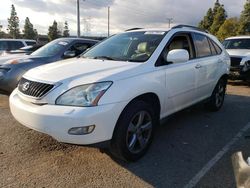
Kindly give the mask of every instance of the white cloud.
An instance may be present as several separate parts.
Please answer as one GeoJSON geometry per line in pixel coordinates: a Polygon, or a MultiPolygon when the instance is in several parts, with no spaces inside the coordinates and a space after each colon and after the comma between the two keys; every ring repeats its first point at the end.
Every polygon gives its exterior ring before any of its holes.
{"type": "MultiPolygon", "coordinates": [[[[111,32],[115,33],[119,31],[134,27],[167,27],[168,25],[166,19],[170,17],[173,18],[175,23],[182,23],[196,25],[203,17],[209,7],[213,7],[215,0],[209,0],[205,1],[199,0],[156,0],[152,1],[146,0],[98,0],[80,0],[81,8],[81,19],[90,18],[91,30],[92,34],[107,34],[107,7],[111,6],[111,32]]],[[[4,11],[0,10],[0,19],[2,20],[10,16],[10,3],[13,3],[16,7],[18,15],[22,21],[28,16],[40,33],[47,34],[48,26],[52,24],[53,20],[57,20],[59,22],[63,22],[67,20],[72,34],[76,34],[76,0],[12,0],[1,5],[1,10],[4,6],[4,11]]],[[[221,0],[227,10],[229,17],[234,16],[239,16],[241,11],[242,11],[245,0],[221,0]]],[[[83,34],[83,20],[81,26],[83,34]]]]}

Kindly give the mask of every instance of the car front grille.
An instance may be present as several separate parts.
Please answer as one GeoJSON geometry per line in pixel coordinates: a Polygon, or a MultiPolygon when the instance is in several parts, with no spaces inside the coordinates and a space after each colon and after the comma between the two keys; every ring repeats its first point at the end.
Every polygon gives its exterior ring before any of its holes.
{"type": "Polygon", "coordinates": [[[236,67],[240,66],[240,63],[242,59],[241,57],[231,57],[231,65],[232,67],[236,67]]]}
{"type": "Polygon", "coordinates": [[[23,78],[21,78],[21,79],[18,86],[18,90],[22,93],[29,96],[36,98],[40,98],[47,94],[54,86],[55,85],[50,84],[37,82],[33,81],[23,78]]]}

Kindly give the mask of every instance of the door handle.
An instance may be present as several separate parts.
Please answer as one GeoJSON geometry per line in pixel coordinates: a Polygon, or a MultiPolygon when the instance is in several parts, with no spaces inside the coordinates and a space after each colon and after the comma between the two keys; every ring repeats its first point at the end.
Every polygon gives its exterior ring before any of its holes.
{"type": "Polygon", "coordinates": [[[198,64],[194,67],[197,69],[203,68],[202,67],[202,65],[198,64]]]}

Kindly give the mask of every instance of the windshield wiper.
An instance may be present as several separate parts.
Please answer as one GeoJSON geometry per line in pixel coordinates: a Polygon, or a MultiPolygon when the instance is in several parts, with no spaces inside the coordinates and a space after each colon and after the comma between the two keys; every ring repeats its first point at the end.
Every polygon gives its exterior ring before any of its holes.
{"type": "Polygon", "coordinates": [[[112,60],[116,60],[114,58],[107,56],[97,56],[92,59],[103,59],[112,60]]]}

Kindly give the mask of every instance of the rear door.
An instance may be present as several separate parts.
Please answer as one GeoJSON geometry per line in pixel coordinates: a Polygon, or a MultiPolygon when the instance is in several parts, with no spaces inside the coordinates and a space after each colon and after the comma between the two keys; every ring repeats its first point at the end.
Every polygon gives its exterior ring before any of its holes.
{"type": "Polygon", "coordinates": [[[220,60],[221,62],[218,50],[216,50],[214,42],[209,38],[205,35],[198,33],[193,33],[192,35],[194,43],[196,54],[196,63],[195,67],[196,75],[197,78],[196,81],[197,99],[200,100],[204,99],[210,96],[213,90],[216,83],[219,72],[218,64],[219,64],[220,60]]]}

